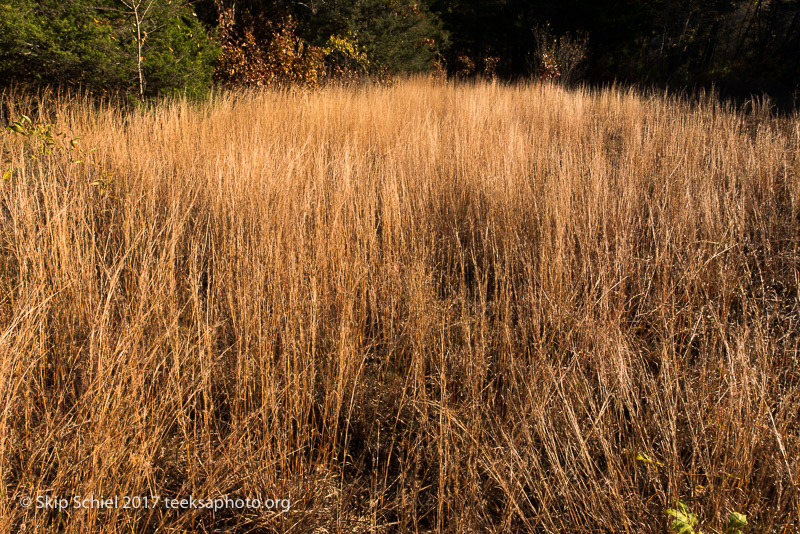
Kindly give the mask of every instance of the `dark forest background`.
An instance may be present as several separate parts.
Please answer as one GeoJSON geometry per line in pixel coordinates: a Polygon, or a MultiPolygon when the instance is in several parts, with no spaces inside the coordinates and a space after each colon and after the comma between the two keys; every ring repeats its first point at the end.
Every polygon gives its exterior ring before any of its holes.
{"type": "Polygon", "coordinates": [[[385,80],[400,73],[430,71],[456,77],[547,78],[563,83],[583,82],[604,84],[612,81],[677,88],[715,87],[724,95],[739,97],[766,92],[781,106],[795,106],[800,98],[800,0],[557,0],[195,0],[0,0],[0,83],[7,85],[71,85],[94,91],[119,91],[145,96],[179,91],[201,93],[214,84],[243,85],[297,84],[318,85],[330,79],[359,80],[365,78],[385,80]]]}

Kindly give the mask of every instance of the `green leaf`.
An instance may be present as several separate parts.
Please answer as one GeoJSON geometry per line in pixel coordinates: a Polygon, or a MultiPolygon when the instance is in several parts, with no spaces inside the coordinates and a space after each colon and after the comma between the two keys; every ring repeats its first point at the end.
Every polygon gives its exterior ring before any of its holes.
{"type": "Polygon", "coordinates": [[[657,460],[642,452],[638,452],[635,457],[636,460],[642,462],[651,464],[657,466],[663,466],[664,464],[657,460]]]}
{"type": "Polygon", "coordinates": [[[728,520],[725,531],[726,534],[742,534],[741,527],[748,525],[746,515],[734,512],[729,515],[728,520]]]}
{"type": "Polygon", "coordinates": [[[728,522],[728,527],[739,528],[748,524],[747,520],[746,515],[736,512],[734,512],[729,515],[728,522]]]}
{"type": "Polygon", "coordinates": [[[688,515],[686,516],[691,515],[688,507],[682,500],[678,499],[676,505],[676,506],[683,514],[688,515]]]}
{"type": "Polygon", "coordinates": [[[693,528],[697,520],[697,516],[691,513],[688,507],[682,500],[678,499],[676,502],[676,509],[667,509],[666,514],[674,518],[671,525],[672,529],[680,534],[694,534],[695,532],[693,528]]]}
{"type": "Polygon", "coordinates": [[[12,175],[13,169],[8,169],[3,175],[3,179],[4,181],[8,181],[11,177],[12,175]]]}

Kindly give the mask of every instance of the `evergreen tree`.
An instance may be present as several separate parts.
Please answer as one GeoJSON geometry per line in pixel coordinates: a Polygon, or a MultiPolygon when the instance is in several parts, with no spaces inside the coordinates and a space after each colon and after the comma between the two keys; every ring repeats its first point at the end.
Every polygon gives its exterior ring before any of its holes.
{"type": "Polygon", "coordinates": [[[97,91],[120,91],[155,94],[179,90],[201,91],[210,83],[217,48],[187,3],[179,0],[152,0],[140,14],[138,33],[135,16],[128,2],[121,0],[75,0],[67,2],[56,0],[0,0],[0,77],[3,83],[13,82],[26,85],[49,84],[78,86],[97,91]],[[141,87],[139,76],[140,67],[142,76],[141,87]]]}

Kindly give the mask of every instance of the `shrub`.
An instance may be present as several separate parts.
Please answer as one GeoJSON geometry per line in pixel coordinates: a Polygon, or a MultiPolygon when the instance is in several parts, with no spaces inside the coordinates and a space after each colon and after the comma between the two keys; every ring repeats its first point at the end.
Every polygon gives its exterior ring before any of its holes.
{"type": "Polygon", "coordinates": [[[540,79],[570,83],[575,81],[579,76],[587,56],[588,44],[588,38],[585,34],[574,37],[569,35],[555,36],[548,25],[541,27],[534,28],[536,44],[536,49],[529,61],[536,76],[540,79]]]}
{"type": "Polygon", "coordinates": [[[370,74],[371,65],[365,49],[359,42],[356,32],[350,31],[342,35],[331,35],[323,47],[312,45],[298,35],[296,20],[289,15],[278,21],[268,20],[263,14],[255,17],[247,13],[238,25],[234,20],[232,10],[220,10],[222,53],[216,71],[217,79],[230,85],[319,87],[324,80],[355,82],[370,74]]]}

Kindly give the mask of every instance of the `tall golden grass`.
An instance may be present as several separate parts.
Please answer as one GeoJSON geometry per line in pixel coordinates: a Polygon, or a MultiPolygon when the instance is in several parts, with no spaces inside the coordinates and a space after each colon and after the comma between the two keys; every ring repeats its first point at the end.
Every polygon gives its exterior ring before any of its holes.
{"type": "Polygon", "coordinates": [[[392,87],[221,94],[202,104],[176,100],[135,111],[79,98],[6,94],[2,101],[4,123],[24,113],[81,139],[87,160],[77,165],[65,151],[37,155],[10,131],[0,137],[0,149],[16,170],[0,189],[0,532],[665,532],[665,510],[682,497],[709,530],[735,511],[746,513],[755,532],[797,532],[800,509],[800,295],[800,119],[773,117],[765,104],[738,112],[709,98],[698,101],[615,89],[597,91],[530,84],[441,85],[412,79],[392,87]],[[21,506],[23,496],[288,497],[291,510],[48,509],[21,506]],[[112,173],[110,188],[97,186],[99,173],[112,173]]]}

